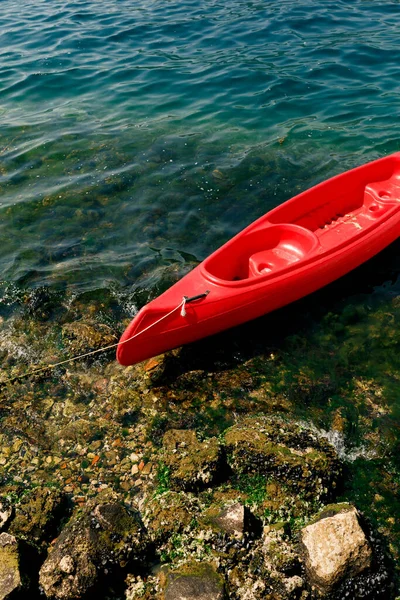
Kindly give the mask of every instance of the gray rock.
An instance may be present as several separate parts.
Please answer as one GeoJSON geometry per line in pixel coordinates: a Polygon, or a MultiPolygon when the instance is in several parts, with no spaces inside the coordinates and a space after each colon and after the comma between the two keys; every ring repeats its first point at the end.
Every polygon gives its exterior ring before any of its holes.
{"type": "Polygon", "coordinates": [[[125,566],[130,559],[139,559],[146,549],[146,542],[143,529],[137,517],[127,512],[123,505],[119,504],[113,496],[111,494],[101,500],[95,499],[88,503],[86,508],[82,514],[72,518],[57,539],[53,549],[44,563],[40,571],[40,585],[48,597],[62,599],[74,599],[85,595],[97,584],[100,576],[106,574],[116,566],[125,566]]]}
{"type": "Polygon", "coordinates": [[[354,577],[370,567],[372,556],[372,551],[369,543],[359,523],[357,510],[349,505],[345,506],[337,505],[340,511],[332,516],[322,518],[316,522],[305,527],[301,532],[301,538],[304,549],[306,570],[310,583],[322,593],[328,593],[346,577],[354,577]]]}
{"type": "Polygon", "coordinates": [[[238,502],[221,510],[221,511],[214,519],[215,523],[222,531],[239,539],[243,539],[245,516],[245,506],[238,502]]]}
{"type": "Polygon", "coordinates": [[[2,497],[1,499],[0,497],[0,531],[5,528],[5,527],[8,523],[12,515],[13,509],[11,503],[6,498],[2,497]]]}
{"type": "Polygon", "coordinates": [[[4,600],[10,597],[12,593],[21,588],[21,577],[19,569],[19,557],[18,544],[16,538],[8,533],[0,533],[0,600],[4,600]]]}
{"type": "Polygon", "coordinates": [[[188,563],[182,566],[176,571],[168,573],[164,585],[163,600],[224,600],[225,596],[223,579],[215,570],[212,565],[205,563],[188,563]]]}

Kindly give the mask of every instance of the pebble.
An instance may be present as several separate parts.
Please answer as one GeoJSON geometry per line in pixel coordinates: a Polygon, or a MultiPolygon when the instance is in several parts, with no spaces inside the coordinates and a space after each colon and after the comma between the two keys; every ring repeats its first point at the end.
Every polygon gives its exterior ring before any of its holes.
{"type": "Polygon", "coordinates": [[[91,451],[93,451],[97,450],[102,446],[103,442],[100,440],[96,440],[92,442],[89,447],[91,451]]]}
{"type": "Polygon", "coordinates": [[[142,471],[142,475],[149,475],[151,472],[153,464],[149,462],[143,467],[142,471]]]}
{"type": "Polygon", "coordinates": [[[124,481],[120,483],[120,487],[125,491],[129,491],[133,486],[131,481],[124,481]]]}
{"type": "Polygon", "coordinates": [[[131,469],[131,471],[132,475],[137,474],[139,471],[138,465],[136,464],[134,464],[131,469]]]}

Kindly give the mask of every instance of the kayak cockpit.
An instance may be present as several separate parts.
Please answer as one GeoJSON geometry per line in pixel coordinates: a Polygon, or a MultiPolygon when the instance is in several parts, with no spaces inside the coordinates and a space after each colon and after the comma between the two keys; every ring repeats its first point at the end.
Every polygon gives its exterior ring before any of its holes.
{"type": "Polygon", "coordinates": [[[358,177],[349,179],[346,174],[318,186],[296,197],[270,212],[227,243],[205,260],[201,267],[203,275],[210,280],[221,285],[235,286],[252,285],[261,278],[266,279],[278,276],[299,267],[304,263],[331,252],[351,243],[387,219],[400,205],[400,180],[399,175],[393,164],[387,164],[383,173],[377,173],[377,180],[366,181],[361,169],[358,177]]]}

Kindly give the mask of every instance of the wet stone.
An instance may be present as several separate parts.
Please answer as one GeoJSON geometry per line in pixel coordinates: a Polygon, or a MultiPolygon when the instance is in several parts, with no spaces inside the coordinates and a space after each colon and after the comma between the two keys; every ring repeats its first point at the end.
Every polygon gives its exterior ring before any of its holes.
{"type": "Polygon", "coordinates": [[[322,518],[314,523],[307,526],[301,531],[301,540],[304,547],[306,569],[310,583],[324,593],[328,593],[346,577],[353,577],[361,573],[370,567],[372,559],[372,551],[369,543],[360,525],[357,510],[353,507],[347,506],[332,516],[322,518]]]}
{"type": "Polygon", "coordinates": [[[15,537],[7,533],[0,533],[0,600],[10,599],[12,594],[21,588],[21,578],[19,566],[19,557],[18,544],[15,537]]]}
{"type": "Polygon", "coordinates": [[[207,563],[187,563],[175,571],[170,571],[165,575],[164,588],[162,595],[162,600],[223,600],[226,598],[224,588],[224,583],[222,578],[216,571],[213,566],[207,563]]]}
{"type": "Polygon", "coordinates": [[[211,438],[201,442],[197,438],[196,433],[192,430],[170,430],[165,433],[163,440],[164,452],[164,462],[170,469],[170,477],[171,483],[176,489],[193,490],[212,484],[220,473],[222,462],[222,455],[220,445],[216,438],[211,438]]]}

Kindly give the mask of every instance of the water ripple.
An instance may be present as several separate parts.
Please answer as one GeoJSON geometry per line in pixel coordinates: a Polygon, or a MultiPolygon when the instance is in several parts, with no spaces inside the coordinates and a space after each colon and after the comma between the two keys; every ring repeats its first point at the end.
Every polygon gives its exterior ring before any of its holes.
{"type": "Polygon", "coordinates": [[[215,0],[148,1],[116,0],[93,1],[39,0],[3,1],[0,34],[0,229],[3,239],[0,263],[5,277],[32,285],[56,284],[62,280],[82,289],[103,286],[105,281],[137,286],[156,281],[165,266],[150,247],[171,248],[201,258],[254,218],[301,189],[335,173],[399,148],[399,76],[398,1],[379,3],[363,0],[316,3],[309,0],[255,1],[231,0],[223,5],[215,0]]]}

